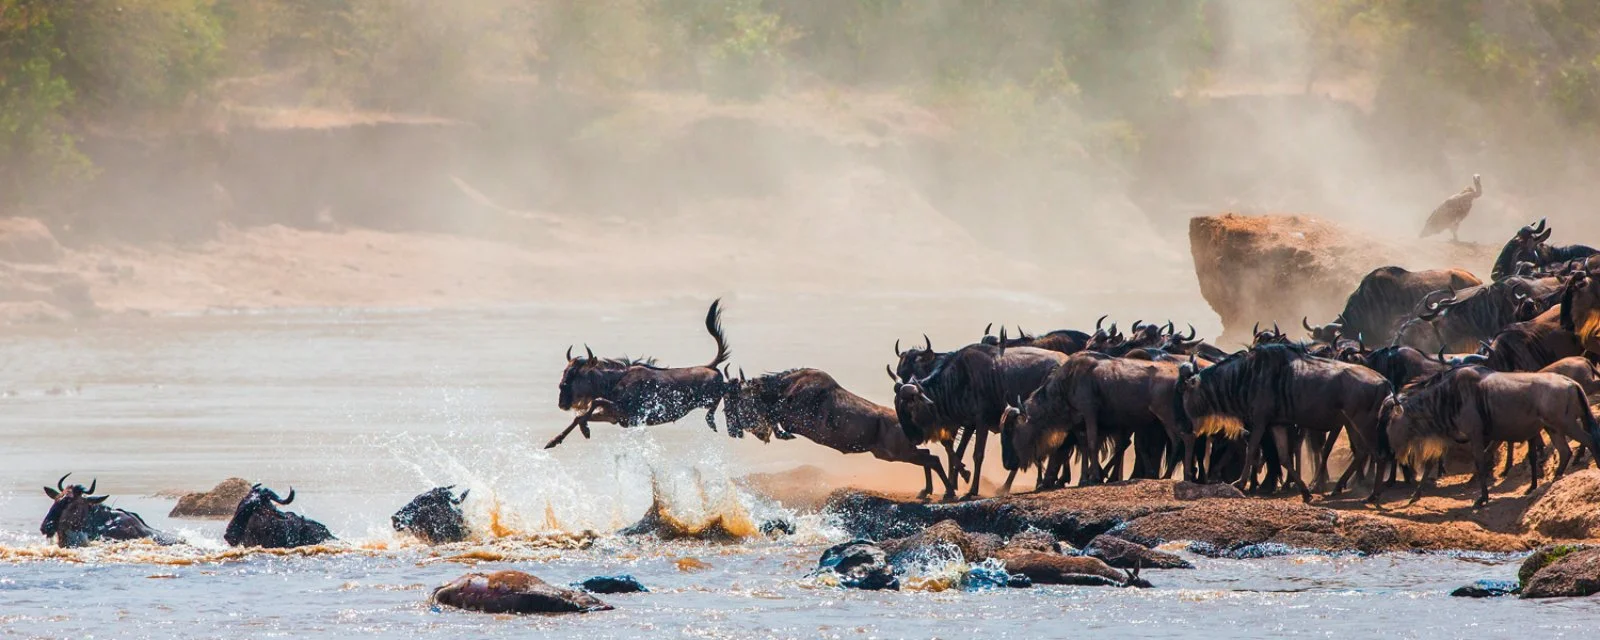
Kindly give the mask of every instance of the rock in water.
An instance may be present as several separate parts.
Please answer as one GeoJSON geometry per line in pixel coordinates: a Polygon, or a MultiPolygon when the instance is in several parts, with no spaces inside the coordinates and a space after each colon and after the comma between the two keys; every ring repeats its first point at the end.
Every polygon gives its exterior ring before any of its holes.
{"type": "Polygon", "coordinates": [[[899,563],[907,556],[928,550],[941,545],[950,545],[960,550],[964,560],[968,563],[975,563],[991,557],[995,557],[1001,546],[1000,537],[990,534],[972,534],[965,531],[953,520],[943,520],[909,537],[884,541],[880,545],[892,563],[899,563]]]}
{"type": "Polygon", "coordinates": [[[1582,597],[1600,593],[1600,549],[1591,548],[1569,552],[1538,570],[1525,582],[1520,595],[1525,598],[1582,597]]]}
{"type": "Polygon", "coordinates": [[[573,586],[589,592],[603,594],[619,594],[649,592],[648,588],[631,575],[624,574],[615,576],[598,576],[590,578],[573,586]]]}
{"type": "Polygon", "coordinates": [[[209,492],[184,494],[169,514],[173,518],[228,518],[232,517],[238,504],[250,492],[251,484],[246,480],[239,478],[228,478],[217,485],[209,492]]]}
{"type": "Polygon", "coordinates": [[[1518,583],[1524,587],[1537,572],[1556,561],[1574,552],[1595,549],[1592,545],[1580,544],[1557,544],[1542,547],[1536,550],[1520,565],[1518,573],[1518,583]]]}
{"type": "Polygon", "coordinates": [[[1523,515],[1523,524],[1529,529],[1551,538],[1590,539],[1600,537],[1600,470],[1588,469],[1567,475],[1551,484],[1546,491],[1523,515]]]}
{"type": "Polygon", "coordinates": [[[1520,588],[1515,581],[1497,580],[1478,580],[1472,584],[1461,587],[1451,592],[1452,597],[1484,598],[1518,594],[1520,588]]]}
{"type": "Polygon", "coordinates": [[[1083,551],[1083,555],[1100,559],[1113,568],[1130,569],[1194,569],[1193,565],[1177,555],[1148,548],[1141,545],[1108,535],[1102,535],[1095,538],[1083,551]]]}
{"type": "Polygon", "coordinates": [[[1173,486],[1174,499],[1185,501],[1190,501],[1211,498],[1220,498],[1225,499],[1244,498],[1244,494],[1231,484],[1222,483],[1214,484],[1202,484],[1186,481],[1180,481],[1173,486]]]}
{"type": "Polygon", "coordinates": [[[533,575],[518,571],[499,571],[491,573],[469,573],[434,590],[431,599],[434,603],[463,609],[488,613],[583,613],[614,609],[588,593],[551,585],[533,575]]]}
{"type": "Polygon", "coordinates": [[[887,554],[880,548],[867,540],[857,540],[837,545],[825,550],[819,562],[819,570],[831,571],[839,575],[842,586],[866,590],[899,590],[899,581],[889,564],[887,554]]]}
{"type": "Polygon", "coordinates": [[[1148,588],[1151,584],[1131,574],[1116,571],[1097,558],[1041,553],[1020,553],[1005,560],[1007,570],[1028,577],[1034,584],[1050,584],[1088,586],[1130,586],[1148,588]]]}

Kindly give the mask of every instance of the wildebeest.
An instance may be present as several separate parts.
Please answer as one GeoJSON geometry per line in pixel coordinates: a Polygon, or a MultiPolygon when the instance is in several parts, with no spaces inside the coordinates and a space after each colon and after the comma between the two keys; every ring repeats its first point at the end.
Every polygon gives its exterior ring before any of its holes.
{"type": "Polygon", "coordinates": [[[469,537],[470,531],[460,506],[471,490],[463,490],[459,496],[452,495],[452,485],[432,489],[417,496],[393,515],[391,521],[394,530],[409,532],[428,544],[443,544],[463,541],[469,537]]]}
{"type": "Polygon", "coordinates": [[[935,455],[912,444],[901,427],[893,410],[869,401],[845,389],[828,373],[817,369],[801,368],[746,379],[741,375],[739,380],[730,383],[730,392],[723,405],[724,418],[732,428],[751,431],[766,441],[768,434],[781,430],[847,454],[868,452],[880,460],[909,463],[924,468],[925,486],[918,498],[931,496],[933,489],[933,476],[937,473],[947,496],[955,496],[955,487],[935,455]]]}
{"type": "Polygon", "coordinates": [[[1539,370],[1542,373],[1554,373],[1571,379],[1578,383],[1587,396],[1594,397],[1600,393],[1600,367],[1594,362],[1582,356],[1574,356],[1561,359],[1539,370]]]}
{"type": "Polygon", "coordinates": [[[98,481],[92,482],[87,489],[81,485],[62,486],[70,473],[59,478],[56,489],[44,487],[44,493],[54,501],[40,526],[41,535],[55,538],[57,546],[65,548],[85,546],[96,540],[103,539],[118,541],[149,538],[161,545],[174,544],[178,541],[168,535],[150,528],[138,514],[121,509],[114,509],[103,504],[110,496],[93,496],[98,481]]]}
{"type": "MultiPolygon", "coordinates": [[[[1069,355],[1083,350],[1093,336],[1081,331],[1068,329],[1056,330],[1037,336],[1026,333],[1018,326],[1018,336],[1006,340],[1004,346],[1008,348],[1025,346],[1055,351],[1069,355]]],[[[982,344],[1000,346],[1000,337],[989,335],[986,327],[985,335],[981,341],[982,344]]]]}
{"type": "MultiPolygon", "coordinates": [[[[1490,473],[1490,443],[1533,441],[1546,431],[1560,458],[1556,474],[1558,478],[1565,472],[1572,458],[1567,439],[1576,440],[1600,461],[1595,442],[1600,441],[1600,428],[1577,381],[1551,373],[1500,373],[1478,365],[1453,368],[1413,384],[1384,405],[1383,432],[1390,458],[1421,468],[1444,455],[1448,440],[1471,445],[1481,495],[1475,503],[1478,508],[1488,503],[1490,473]]],[[[1538,455],[1530,452],[1529,461],[1533,476],[1529,492],[1536,488],[1538,455]]],[[[1372,499],[1376,501],[1379,490],[1375,487],[1372,499]]]]}
{"type": "Polygon", "coordinates": [[[1412,272],[1397,266],[1388,266],[1376,269],[1365,276],[1348,298],[1336,324],[1342,335],[1359,337],[1370,344],[1386,344],[1392,341],[1400,321],[1409,316],[1424,297],[1433,291],[1448,290],[1455,291],[1482,284],[1481,280],[1464,270],[1456,269],[1412,272]]]}
{"type": "Polygon", "coordinates": [[[1565,305],[1570,319],[1571,329],[1577,336],[1582,346],[1587,352],[1600,354],[1600,278],[1588,272],[1579,272],[1572,275],[1573,280],[1569,283],[1570,291],[1569,302],[1565,305]]]}
{"type": "Polygon", "coordinates": [[[586,345],[584,356],[573,358],[570,346],[567,352],[568,362],[559,386],[558,406],[562,411],[575,410],[581,412],[562,432],[546,444],[547,449],[558,445],[577,427],[586,439],[590,437],[589,421],[613,423],[625,427],[662,424],[677,421],[698,407],[706,409],[706,423],[715,431],[714,414],[723,396],[725,377],[717,367],[728,359],[730,352],[720,325],[720,299],[711,304],[705,319],[705,327],[715,342],[717,350],[709,364],[694,367],[666,368],[655,366],[652,360],[598,359],[586,345]]]}
{"type": "Polygon", "coordinates": [[[1442,349],[1453,352],[1472,352],[1477,350],[1482,342],[1491,338],[1507,326],[1517,322],[1520,308],[1528,299],[1548,293],[1537,282],[1517,277],[1510,277],[1499,281],[1455,292],[1436,292],[1428,297],[1431,302],[1416,318],[1420,323],[1412,324],[1413,330],[1404,332],[1398,342],[1430,353],[1442,349]]]}
{"type": "Polygon", "coordinates": [[[287,505],[293,502],[295,493],[292,487],[287,497],[281,498],[272,490],[255,483],[238,505],[224,532],[224,540],[231,546],[275,548],[288,548],[320,544],[335,538],[324,525],[299,514],[279,510],[276,505],[287,505]]]}
{"type": "Polygon", "coordinates": [[[1537,223],[1524,226],[1504,245],[1493,266],[1491,273],[1491,281],[1497,281],[1516,274],[1518,263],[1528,262],[1537,268],[1537,247],[1550,237],[1552,230],[1547,228],[1545,220],[1541,219],[1537,223]]]}
{"type": "MultiPolygon", "coordinates": [[[[977,496],[988,431],[998,431],[1008,399],[1031,393],[1057,365],[1069,357],[1061,353],[1028,347],[1008,349],[974,343],[938,360],[934,369],[925,376],[908,379],[896,377],[895,411],[899,422],[912,443],[920,445],[930,440],[945,440],[960,428],[966,428],[976,440],[973,456],[974,464],[968,497],[977,496]]],[[[959,457],[963,451],[958,448],[955,454],[959,457]]]]}
{"type": "MultiPolygon", "coordinates": [[[[1286,465],[1291,481],[1298,485],[1304,500],[1311,494],[1301,478],[1297,458],[1303,433],[1314,431],[1328,434],[1327,443],[1331,444],[1340,428],[1348,434],[1353,460],[1335,491],[1341,490],[1354,472],[1366,466],[1377,434],[1377,411],[1391,389],[1384,377],[1368,368],[1306,354],[1301,347],[1290,345],[1265,345],[1231,357],[1201,371],[1188,364],[1180,368],[1174,413],[1184,431],[1198,436],[1219,435],[1232,439],[1247,438],[1244,456],[1244,474],[1237,482],[1242,489],[1254,475],[1261,442],[1270,429],[1274,434],[1280,460],[1286,465]]],[[[1323,470],[1331,447],[1323,447],[1317,463],[1323,470]]]]}
{"type": "Polygon", "coordinates": [[[1046,377],[1018,408],[1009,409],[1002,433],[1003,463],[1012,472],[1040,463],[1065,443],[1073,432],[1081,433],[1082,455],[1080,484],[1104,481],[1099,459],[1105,437],[1110,436],[1120,444],[1112,450],[1116,465],[1128,439],[1137,439],[1135,478],[1170,477],[1181,449],[1187,471],[1193,475],[1193,436],[1181,432],[1173,414],[1173,397],[1179,366],[1171,363],[1112,357],[1095,352],[1083,352],[1069,358],[1046,377]],[[1167,453],[1167,470],[1161,471],[1160,454],[1167,453]]]}

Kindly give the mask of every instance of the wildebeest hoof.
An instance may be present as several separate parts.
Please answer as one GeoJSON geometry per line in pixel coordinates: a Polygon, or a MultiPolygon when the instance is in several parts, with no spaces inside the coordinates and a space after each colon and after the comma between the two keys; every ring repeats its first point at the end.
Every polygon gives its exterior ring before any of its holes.
{"type": "Polygon", "coordinates": [[[591,439],[591,431],[587,425],[580,425],[579,429],[581,433],[585,439],[591,439]]]}
{"type": "Polygon", "coordinates": [[[614,608],[587,593],[551,585],[530,574],[517,571],[500,571],[487,574],[477,573],[466,574],[434,590],[431,599],[433,603],[469,610],[495,614],[506,613],[582,613],[607,610],[614,608]]]}
{"type": "Polygon", "coordinates": [[[791,432],[785,431],[776,431],[774,434],[775,437],[781,440],[794,440],[797,436],[791,432]]]}
{"type": "Polygon", "coordinates": [[[1473,507],[1475,510],[1484,508],[1487,504],[1488,500],[1484,498],[1480,498],[1474,502],[1473,507]]]}

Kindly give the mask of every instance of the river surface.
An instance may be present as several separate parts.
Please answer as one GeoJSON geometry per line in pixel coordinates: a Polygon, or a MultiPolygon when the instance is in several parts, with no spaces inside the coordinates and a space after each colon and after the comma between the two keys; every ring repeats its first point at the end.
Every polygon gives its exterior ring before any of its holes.
{"type": "MultiPolygon", "coordinates": [[[[674,299],[626,305],[560,304],[481,311],[324,311],[228,313],[8,328],[0,347],[0,637],[97,638],[729,637],[1061,637],[1093,632],[1113,637],[1554,637],[1591,635],[1600,621],[1600,602],[1473,601],[1446,597],[1450,589],[1478,578],[1514,578],[1516,557],[1445,554],[1216,560],[1194,557],[1195,571],[1145,572],[1156,590],[1041,588],[973,593],[928,590],[879,593],[840,591],[807,577],[822,549],[844,537],[823,515],[796,513],[739,487],[741,475],[813,464],[838,472],[878,473],[891,465],[803,443],[733,440],[708,430],[698,412],[678,424],[627,430],[596,424],[593,441],[574,435],[552,452],[542,444],[570,419],[555,408],[555,389],[567,344],[588,342],[599,354],[655,355],[668,365],[708,361],[713,349],[701,326],[705,300],[674,299]],[[237,552],[223,546],[220,521],[168,519],[174,492],[202,490],[231,475],[298,492],[293,509],[326,523],[342,542],[291,554],[237,552]],[[649,594],[605,596],[617,611],[566,617],[491,616],[437,609],[426,603],[429,590],[467,570],[521,569],[559,584],[601,574],[631,573],[653,588],[649,594]],[[169,549],[132,542],[65,551],[47,546],[37,527],[50,502],[39,489],[70,470],[74,481],[98,480],[100,493],[189,542],[169,549]],[[626,539],[606,533],[638,520],[654,501],[684,521],[793,519],[800,531],[792,537],[727,545],[626,539]],[[387,517],[412,495],[444,483],[472,490],[466,508],[478,534],[474,542],[432,550],[391,532],[387,517]],[[696,558],[710,568],[682,571],[681,558],[696,558]]],[[[1210,317],[1193,297],[1105,293],[1068,306],[1028,296],[741,296],[725,301],[735,365],[754,372],[809,365],[829,370],[847,387],[882,403],[890,394],[882,372],[895,339],[916,340],[927,330],[938,348],[971,341],[990,320],[1043,328],[1092,325],[1098,309],[1138,309],[1152,317],[1210,317]]],[[[921,475],[909,467],[891,471],[914,491],[921,475]]],[[[930,583],[960,568],[926,567],[930,583]]]]}

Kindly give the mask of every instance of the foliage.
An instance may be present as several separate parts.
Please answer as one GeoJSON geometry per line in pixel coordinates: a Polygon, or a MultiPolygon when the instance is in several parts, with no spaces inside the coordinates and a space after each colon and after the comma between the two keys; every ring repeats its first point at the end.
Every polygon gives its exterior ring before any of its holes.
{"type": "Polygon", "coordinates": [[[50,3],[40,0],[0,0],[0,192],[11,194],[9,201],[0,202],[0,206],[13,205],[49,185],[84,172],[85,163],[65,125],[63,111],[73,100],[73,90],[57,70],[64,55],[55,42],[55,29],[48,9],[50,3]]]}

